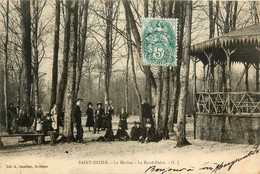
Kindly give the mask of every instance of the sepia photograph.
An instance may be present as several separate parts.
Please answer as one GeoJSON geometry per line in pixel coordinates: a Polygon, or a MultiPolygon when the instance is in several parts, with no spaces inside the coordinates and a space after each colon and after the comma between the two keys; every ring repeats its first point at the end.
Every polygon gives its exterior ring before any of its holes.
{"type": "Polygon", "coordinates": [[[0,0],[0,173],[15,174],[172,174],[208,174],[212,173],[225,174],[260,174],[260,86],[259,82],[260,44],[260,0],[254,0],[0,0]]]}

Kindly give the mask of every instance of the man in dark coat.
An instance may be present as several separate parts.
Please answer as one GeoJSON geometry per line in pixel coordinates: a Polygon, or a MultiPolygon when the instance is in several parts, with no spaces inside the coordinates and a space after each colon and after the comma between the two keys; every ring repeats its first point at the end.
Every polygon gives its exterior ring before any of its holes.
{"type": "Polygon", "coordinates": [[[131,130],[131,136],[130,140],[134,141],[138,141],[140,136],[141,136],[141,132],[140,123],[137,123],[135,120],[134,125],[131,130]]]}
{"type": "Polygon", "coordinates": [[[83,129],[81,125],[82,121],[81,120],[81,112],[80,107],[82,100],[83,99],[78,99],[76,100],[76,104],[73,108],[73,122],[75,125],[77,132],[76,138],[77,142],[81,143],[84,142],[83,139],[83,129]]]}
{"type": "Polygon", "coordinates": [[[87,118],[86,125],[84,126],[88,127],[90,132],[91,132],[90,127],[93,127],[94,130],[94,118],[92,106],[93,106],[92,102],[89,102],[87,106],[88,107],[86,111],[87,118]]]}
{"type": "Polygon", "coordinates": [[[147,119],[152,120],[152,109],[156,107],[154,106],[152,106],[144,100],[141,105],[142,122],[141,125],[143,127],[145,127],[146,123],[146,121],[147,119]]]}
{"type": "Polygon", "coordinates": [[[104,109],[102,107],[102,103],[99,102],[97,105],[98,108],[95,113],[95,121],[94,128],[94,132],[93,134],[97,133],[96,132],[97,130],[98,134],[101,127],[102,128],[103,119],[104,115],[104,109]]]}

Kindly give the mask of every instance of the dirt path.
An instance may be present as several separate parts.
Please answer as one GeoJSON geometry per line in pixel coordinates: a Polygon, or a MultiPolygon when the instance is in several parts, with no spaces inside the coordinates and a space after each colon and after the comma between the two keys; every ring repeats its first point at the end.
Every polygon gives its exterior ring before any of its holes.
{"type": "MultiPolygon", "coordinates": [[[[191,170],[189,173],[210,173],[216,168],[217,164],[226,163],[239,159],[240,161],[234,163],[229,172],[230,173],[255,173],[260,172],[260,155],[255,150],[252,145],[232,144],[195,140],[192,137],[192,118],[189,118],[187,127],[188,139],[193,145],[180,148],[174,148],[176,142],[174,136],[169,140],[163,140],[157,143],[142,144],[137,142],[127,141],[129,142],[93,142],[92,140],[103,134],[93,134],[84,128],[84,144],[74,143],[65,143],[52,146],[47,144],[41,145],[31,145],[29,144],[21,146],[16,145],[17,139],[13,138],[3,139],[5,148],[0,150],[0,173],[4,172],[13,173],[103,173],[146,173],[163,173],[163,170],[172,170],[164,173],[186,173],[191,170]],[[208,167],[207,170],[202,170],[203,167],[208,167]],[[10,165],[11,168],[6,168],[10,165]]],[[[225,167],[217,171],[217,173],[226,173],[230,164],[225,167]]],[[[113,122],[113,127],[115,132],[118,119],[114,117],[113,122]]],[[[130,117],[129,122],[129,127],[131,127],[132,123],[138,117],[130,117]]]]}

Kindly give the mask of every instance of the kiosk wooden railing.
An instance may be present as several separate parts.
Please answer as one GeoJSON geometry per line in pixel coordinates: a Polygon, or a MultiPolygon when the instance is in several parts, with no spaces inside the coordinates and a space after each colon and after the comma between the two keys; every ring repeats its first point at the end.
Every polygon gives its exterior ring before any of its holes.
{"type": "Polygon", "coordinates": [[[196,94],[197,114],[200,115],[209,115],[220,116],[224,115],[227,116],[252,117],[250,118],[255,117],[260,118],[260,92],[207,92],[199,92],[196,94]]]}

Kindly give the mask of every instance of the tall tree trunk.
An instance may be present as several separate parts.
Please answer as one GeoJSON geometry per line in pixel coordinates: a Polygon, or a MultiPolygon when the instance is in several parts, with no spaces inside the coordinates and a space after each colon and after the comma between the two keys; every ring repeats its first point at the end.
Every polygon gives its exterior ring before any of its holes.
{"type": "Polygon", "coordinates": [[[99,71],[98,86],[98,91],[99,97],[98,97],[100,101],[101,99],[101,95],[100,97],[101,91],[101,85],[102,75],[103,69],[102,71],[103,67],[102,69],[103,65],[103,59],[104,58],[100,57],[100,67],[99,71]]]}
{"type": "Polygon", "coordinates": [[[21,81],[22,75],[22,70],[19,70],[18,75],[18,79],[17,80],[18,84],[17,91],[17,104],[18,108],[21,108],[21,93],[22,79],[21,81]]]}
{"type": "Polygon", "coordinates": [[[187,100],[188,88],[189,72],[190,56],[189,56],[191,41],[191,35],[192,15],[192,3],[193,2],[189,1],[184,3],[186,3],[186,10],[185,28],[186,30],[183,41],[184,42],[183,59],[181,64],[181,68],[180,73],[181,74],[180,81],[181,86],[180,93],[178,111],[177,132],[177,145],[175,146],[179,147],[184,146],[190,144],[187,140],[186,137],[186,112],[187,100]]]}
{"type": "MultiPolygon", "coordinates": [[[[180,86],[180,67],[182,59],[182,47],[179,47],[178,50],[177,55],[178,59],[177,66],[172,68],[171,74],[172,78],[171,82],[172,84],[173,89],[172,93],[171,104],[170,110],[168,127],[170,132],[173,132],[174,121],[175,123],[177,119],[177,115],[178,111],[177,110],[178,106],[178,102],[180,86]]],[[[185,19],[183,17],[183,13],[185,13],[181,10],[184,2],[176,1],[174,9],[174,16],[179,19],[178,33],[178,45],[182,45],[183,36],[184,24],[185,19]]]]}
{"type": "Polygon", "coordinates": [[[31,112],[31,104],[30,100],[31,86],[32,77],[31,76],[31,69],[32,71],[31,62],[32,62],[31,57],[31,24],[30,5],[30,0],[20,0],[21,10],[21,22],[22,42],[22,54],[23,62],[25,70],[24,75],[24,84],[25,98],[25,102],[26,114],[29,116],[31,112]]]}
{"type": "Polygon", "coordinates": [[[168,124],[168,129],[170,133],[173,133],[174,131],[173,127],[174,125],[174,118],[177,107],[177,92],[178,86],[177,82],[176,69],[175,67],[172,67],[170,72],[172,77],[171,81],[172,91],[171,101],[169,117],[168,124]]]}
{"type": "Polygon", "coordinates": [[[260,91],[259,88],[260,87],[259,84],[259,62],[257,62],[255,66],[256,72],[256,92],[259,92],[260,91]]]}
{"type": "Polygon", "coordinates": [[[156,1],[158,0],[153,0],[153,1],[152,5],[153,3],[152,10],[152,17],[155,18],[156,14],[156,1]]]}
{"type": "Polygon", "coordinates": [[[231,27],[230,24],[230,19],[229,21],[230,17],[231,9],[232,1],[227,1],[226,4],[225,9],[226,13],[226,17],[224,23],[224,33],[228,33],[229,32],[231,27]]]}
{"type": "MultiPolygon", "coordinates": [[[[129,87],[128,89],[129,81],[129,64],[130,54],[131,54],[130,52],[131,48],[130,50],[131,43],[128,43],[131,41],[127,40],[128,51],[127,58],[125,73],[125,109],[128,114],[128,112],[129,108],[128,110],[129,96],[129,87]]],[[[128,28],[127,31],[128,36],[129,36],[130,29],[128,28]]],[[[127,27],[129,27],[129,26],[125,26],[127,27]]]]}
{"type": "Polygon", "coordinates": [[[160,67],[162,66],[158,67],[158,82],[156,95],[155,110],[155,127],[157,134],[161,135],[161,123],[160,125],[161,117],[161,112],[162,92],[163,85],[162,80],[162,67],[160,67]]]}
{"type": "MultiPolygon", "coordinates": [[[[139,108],[141,108],[141,104],[142,100],[140,91],[137,84],[137,80],[136,75],[134,62],[133,51],[131,41],[130,23],[130,18],[127,13],[125,13],[126,21],[126,29],[128,37],[128,42],[127,40],[128,48],[128,54],[130,55],[131,59],[131,63],[132,73],[135,90],[138,100],[138,104],[139,108]]],[[[142,118],[143,117],[140,117],[140,121],[142,118]]],[[[142,121],[141,122],[142,124],[142,121]]]]}
{"type": "MultiPolygon", "coordinates": [[[[155,126],[156,132],[158,135],[160,140],[163,134],[162,123],[162,113],[161,115],[162,109],[162,94],[164,86],[163,79],[163,71],[165,67],[160,67],[162,66],[158,67],[158,82],[156,95],[155,112],[155,126]]],[[[165,16],[165,1],[161,0],[161,14],[160,14],[163,19],[165,16]]]]}
{"type": "Polygon", "coordinates": [[[55,25],[54,42],[53,60],[52,75],[52,82],[51,95],[50,110],[51,110],[56,102],[57,89],[58,75],[58,62],[59,48],[59,44],[60,26],[60,0],[56,0],[55,15],[55,25]]]}
{"type": "Polygon", "coordinates": [[[237,13],[238,1],[234,1],[234,10],[232,22],[232,30],[235,30],[236,28],[237,16],[238,14],[237,13]]]}
{"type": "Polygon", "coordinates": [[[147,18],[149,17],[149,12],[147,11],[149,11],[148,7],[149,8],[148,4],[148,0],[144,0],[144,17],[147,18]]]}
{"type": "MultiPolygon", "coordinates": [[[[168,136],[168,129],[169,105],[169,93],[170,75],[170,68],[168,67],[163,67],[163,83],[162,100],[162,125],[163,134],[162,136],[166,139],[168,136]]],[[[173,1],[168,1],[165,8],[165,12],[164,12],[168,18],[172,18],[173,1]]]]}
{"type": "Polygon", "coordinates": [[[72,22],[71,25],[72,32],[71,33],[72,38],[71,39],[73,46],[71,51],[71,55],[69,56],[68,65],[68,79],[67,88],[66,93],[67,91],[66,98],[65,116],[64,129],[64,136],[67,137],[68,142],[70,142],[72,137],[71,127],[71,123],[73,115],[73,107],[75,104],[75,97],[76,77],[76,71],[77,51],[77,44],[78,42],[77,37],[78,31],[77,33],[78,19],[78,0],[76,0],[72,2],[71,9],[73,12],[71,19],[72,22]]]}
{"type": "MultiPolygon", "coordinates": [[[[152,102],[152,94],[151,81],[149,76],[147,75],[146,76],[146,82],[145,87],[146,91],[145,89],[146,93],[145,96],[146,102],[150,104],[151,106],[152,102]]],[[[149,17],[148,10],[149,10],[148,1],[149,0],[144,0],[144,17],[147,18],[149,17]]],[[[148,73],[151,71],[149,66],[146,66],[145,71],[146,71],[145,74],[150,74],[148,73]]]]}
{"type": "Polygon", "coordinates": [[[249,67],[249,64],[248,63],[244,63],[245,69],[245,91],[249,92],[249,78],[248,80],[249,76],[249,72],[248,74],[249,67]]]}
{"type": "Polygon", "coordinates": [[[193,60],[193,79],[192,77],[193,81],[192,83],[193,89],[192,88],[193,92],[193,111],[192,109],[194,120],[194,139],[196,139],[196,120],[197,116],[196,114],[197,110],[196,103],[196,92],[197,94],[196,81],[197,77],[196,76],[196,58],[194,55],[193,60]]]}
{"type": "Polygon", "coordinates": [[[209,27],[210,33],[209,31],[210,35],[209,33],[209,38],[213,38],[215,33],[215,25],[213,15],[213,1],[208,1],[209,5],[209,27]]]}
{"type": "Polygon", "coordinates": [[[106,19],[107,17],[106,24],[106,30],[105,34],[106,44],[105,63],[105,99],[105,103],[109,103],[109,95],[110,79],[112,58],[112,47],[111,43],[112,39],[112,22],[113,6],[113,2],[110,0],[105,3],[107,14],[108,12],[106,19]]]}
{"type": "MultiPolygon", "coordinates": [[[[68,63],[70,47],[70,37],[71,19],[71,0],[66,0],[65,11],[65,25],[64,38],[63,57],[63,63],[60,81],[59,82],[57,98],[56,104],[57,102],[58,118],[60,114],[63,104],[64,96],[67,84],[68,70],[68,63]]],[[[68,117],[64,117],[64,122],[68,122],[70,121],[68,117]]],[[[68,115],[70,113],[66,113],[65,116],[66,114],[68,115]]],[[[65,130],[65,127],[64,128],[65,130]]]]}
{"type": "Polygon", "coordinates": [[[163,137],[166,139],[168,136],[168,123],[169,107],[169,85],[170,81],[169,72],[169,67],[164,67],[163,74],[163,83],[162,100],[162,123],[163,137]]]}
{"type": "MultiPolygon", "coordinates": [[[[33,23],[32,32],[33,36],[32,40],[33,50],[33,61],[34,59],[33,66],[34,64],[33,70],[34,74],[33,75],[34,80],[33,81],[33,87],[34,91],[33,92],[34,96],[32,101],[34,101],[35,107],[36,108],[38,108],[39,102],[39,90],[38,79],[39,63],[38,55],[39,57],[38,49],[38,32],[39,14],[38,16],[39,6],[38,1],[32,1],[33,11],[33,23]]],[[[37,112],[35,112],[35,117],[37,117],[37,112]]]]}
{"type": "Polygon", "coordinates": [[[76,97],[78,96],[79,88],[81,79],[82,71],[83,62],[85,54],[86,37],[87,31],[88,12],[88,10],[89,0],[86,0],[84,3],[84,18],[82,30],[81,35],[81,39],[79,47],[80,47],[79,52],[78,62],[77,67],[77,73],[76,90],[76,97]]]}
{"type": "Polygon", "coordinates": [[[8,120],[9,119],[8,116],[8,50],[9,34],[9,0],[7,0],[6,11],[6,27],[5,25],[6,34],[4,46],[5,57],[4,74],[4,107],[6,123],[6,130],[9,131],[8,120]]]}

